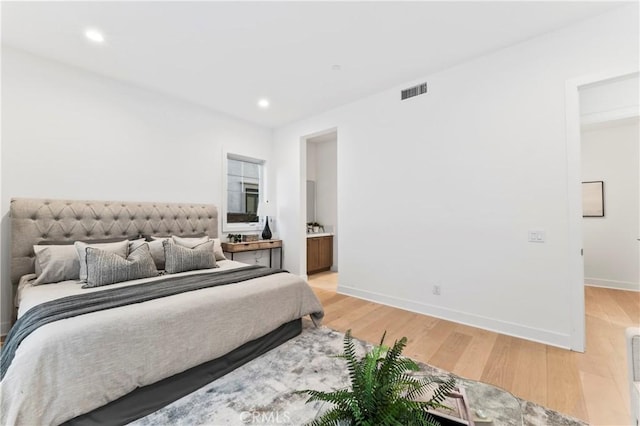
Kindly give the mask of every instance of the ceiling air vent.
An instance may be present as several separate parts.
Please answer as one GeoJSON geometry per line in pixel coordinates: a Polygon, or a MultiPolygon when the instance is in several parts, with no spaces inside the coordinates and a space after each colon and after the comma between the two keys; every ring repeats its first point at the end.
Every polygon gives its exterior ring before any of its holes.
{"type": "Polygon", "coordinates": [[[421,84],[405,89],[401,91],[401,100],[404,100],[409,98],[427,93],[427,84],[426,82],[421,84]]]}

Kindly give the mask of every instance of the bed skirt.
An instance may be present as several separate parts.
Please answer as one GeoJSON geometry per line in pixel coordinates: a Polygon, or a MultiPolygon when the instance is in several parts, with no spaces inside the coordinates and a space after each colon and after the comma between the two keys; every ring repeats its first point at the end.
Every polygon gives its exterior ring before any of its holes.
{"type": "Polygon", "coordinates": [[[111,425],[123,425],[150,414],[213,381],[300,334],[302,330],[302,319],[296,319],[283,325],[262,337],[246,343],[238,348],[223,356],[147,386],[139,388],[128,394],[88,413],[76,417],[63,424],[68,426],[111,425]]]}

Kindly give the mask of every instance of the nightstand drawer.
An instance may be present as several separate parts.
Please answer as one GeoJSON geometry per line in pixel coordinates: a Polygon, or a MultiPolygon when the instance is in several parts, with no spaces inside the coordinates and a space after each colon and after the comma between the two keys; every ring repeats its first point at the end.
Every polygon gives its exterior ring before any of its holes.
{"type": "Polygon", "coordinates": [[[282,246],[282,241],[280,240],[273,240],[269,241],[259,241],[258,244],[259,244],[259,248],[264,249],[277,248],[282,246]]]}
{"type": "Polygon", "coordinates": [[[223,251],[234,253],[235,252],[253,251],[261,248],[258,242],[252,242],[230,243],[224,243],[223,241],[222,245],[223,251]]]}
{"type": "Polygon", "coordinates": [[[259,250],[269,250],[269,266],[272,267],[272,249],[279,249],[280,253],[280,262],[279,267],[282,268],[283,263],[282,240],[260,240],[256,241],[235,243],[223,242],[221,243],[223,252],[231,253],[231,260],[234,260],[234,253],[247,252],[259,250]]]}

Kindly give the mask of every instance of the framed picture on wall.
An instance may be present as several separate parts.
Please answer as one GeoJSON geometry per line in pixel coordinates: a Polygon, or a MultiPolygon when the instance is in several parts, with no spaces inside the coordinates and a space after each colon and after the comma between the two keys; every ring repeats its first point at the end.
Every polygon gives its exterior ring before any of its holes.
{"type": "Polygon", "coordinates": [[[604,202],[603,181],[589,181],[587,182],[582,182],[583,213],[583,217],[604,217],[604,202]]]}

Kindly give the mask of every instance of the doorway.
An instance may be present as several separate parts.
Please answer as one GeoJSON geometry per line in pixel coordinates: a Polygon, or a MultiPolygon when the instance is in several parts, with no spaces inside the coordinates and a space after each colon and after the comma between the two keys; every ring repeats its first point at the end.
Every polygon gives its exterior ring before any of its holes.
{"type": "Polygon", "coordinates": [[[579,89],[581,125],[581,165],[583,190],[596,190],[590,199],[583,198],[583,226],[584,272],[586,285],[624,290],[640,291],[640,252],[637,238],[640,233],[640,208],[639,161],[640,155],[638,147],[639,133],[639,120],[637,104],[637,95],[640,89],[638,77],[632,75],[584,86],[579,89]]]}
{"type": "MultiPolygon", "coordinates": [[[[615,72],[604,75],[589,76],[567,81],[565,97],[566,101],[566,136],[567,150],[569,254],[570,304],[572,322],[571,327],[570,346],[573,351],[584,352],[586,347],[585,328],[585,264],[583,254],[585,240],[583,233],[583,200],[582,189],[583,185],[582,131],[582,124],[597,121],[603,122],[630,119],[638,114],[638,103],[637,90],[632,92],[631,105],[627,102],[619,103],[620,91],[615,92],[626,79],[638,79],[638,72],[634,71],[615,72]],[[613,106],[617,101],[618,107],[613,106]]],[[[640,214],[636,214],[635,227],[637,235],[640,222],[640,214]]],[[[640,202],[635,201],[636,209],[640,209],[640,202]]],[[[640,258],[636,256],[636,264],[640,258]]]]}
{"type": "Polygon", "coordinates": [[[306,215],[307,245],[306,270],[310,277],[321,278],[319,272],[330,279],[319,279],[311,280],[335,290],[337,286],[338,256],[338,246],[339,232],[338,228],[337,147],[338,134],[336,128],[307,137],[305,141],[306,149],[306,215]]]}

